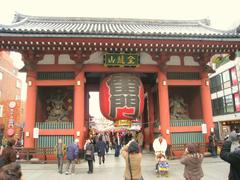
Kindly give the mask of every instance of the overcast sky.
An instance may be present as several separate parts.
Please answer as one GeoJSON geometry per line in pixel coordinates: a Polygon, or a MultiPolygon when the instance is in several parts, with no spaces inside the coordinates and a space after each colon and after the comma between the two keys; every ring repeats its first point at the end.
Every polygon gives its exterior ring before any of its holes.
{"type": "MultiPolygon", "coordinates": [[[[211,20],[211,23],[214,28],[223,29],[231,29],[240,25],[240,0],[167,0],[66,0],[7,0],[1,2],[0,19],[0,24],[10,24],[13,19],[15,11],[16,12],[28,15],[45,16],[58,16],[81,17],[102,17],[125,18],[155,19],[171,19],[175,20],[180,19],[202,19],[207,18],[211,20]]],[[[21,68],[22,64],[21,61],[15,59],[21,59],[15,53],[14,58],[17,66],[21,68]]],[[[90,103],[95,102],[98,97],[96,94],[91,94],[90,103]]],[[[100,111],[90,107],[90,114],[97,112],[98,115],[100,111]]],[[[25,94],[22,95],[25,99],[25,94]]]]}
{"type": "Polygon", "coordinates": [[[52,16],[63,16],[86,17],[101,17],[130,18],[153,19],[196,19],[209,18],[211,21],[213,26],[223,29],[228,29],[237,26],[240,22],[240,15],[239,10],[240,4],[240,0],[66,0],[6,0],[1,3],[0,19],[0,23],[4,24],[12,21],[14,12],[17,11],[17,12],[29,15],[52,16]]]}

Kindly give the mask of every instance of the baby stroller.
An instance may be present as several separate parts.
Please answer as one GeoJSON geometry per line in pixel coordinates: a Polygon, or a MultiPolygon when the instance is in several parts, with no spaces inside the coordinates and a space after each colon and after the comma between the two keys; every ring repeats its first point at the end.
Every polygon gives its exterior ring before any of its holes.
{"type": "Polygon", "coordinates": [[[157,154],[158,161],[156,173],[158,177],[160,176],[164,176],[168,177],[169,175],[169,164],[166,159],[164,155],[163,154],[159,154],[158,156],[157,154]]]}

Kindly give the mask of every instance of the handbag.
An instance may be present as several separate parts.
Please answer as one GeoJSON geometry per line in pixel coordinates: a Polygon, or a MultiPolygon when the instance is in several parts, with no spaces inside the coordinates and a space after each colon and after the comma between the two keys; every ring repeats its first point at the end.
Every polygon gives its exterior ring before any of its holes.
{"type": "Polygon", "coordinates": [[[86,153],[84,154],[91,156],[92,155],[92,151],[90,150],[86,150],[86,153]]]}

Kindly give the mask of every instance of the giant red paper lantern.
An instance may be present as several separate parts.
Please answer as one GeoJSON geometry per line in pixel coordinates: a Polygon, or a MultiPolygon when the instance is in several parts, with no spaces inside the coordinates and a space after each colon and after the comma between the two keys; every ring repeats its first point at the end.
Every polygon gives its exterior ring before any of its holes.
{"type": "Polygon", "coordinates": [[[107,119],[114,120],[123,120],[121,119],[133,120],[137,118],[142,114],[144,105],[144,90],[143,85],[140,78],[132,74],[124,73],[116,73],[118,74],[113,74],[103,79],[101,83],[99,92],[100,102],[100,108],[102,113],[107,119]]]}

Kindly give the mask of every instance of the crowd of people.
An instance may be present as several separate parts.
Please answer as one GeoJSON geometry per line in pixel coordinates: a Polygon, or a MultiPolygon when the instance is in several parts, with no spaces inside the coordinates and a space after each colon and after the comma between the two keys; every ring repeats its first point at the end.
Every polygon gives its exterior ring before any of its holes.
{"type": "MultiPolygon", "coordinates": [[[[94,170],[93,162],[95,161],[95,153],[97,154],[99,166],[107,161],[105,156],[109,151],[109,149],[115,149],[114,157],[118,157],[121,154],[125,161],[125,167],[124,176],[125,180],[143,180],[143,176],[141,171],[142,151],[143,140],[142,139],[142,134],[138,133],[134,134],[128,132],[124,134],[118,133],[111,134],[107,133],[100,133],[89,136],[84,145],[84,150],[79,149],[79,140],[76,139],[66,147],[62,139],[59,139],[55,147],[55,155],[56,153],[58,171],[61,175],[63,172],[63,167],[65,155],[67,161],[65,171],[66,175],[75,173],[75,165],[77,162],[80,155],[88,162],[88,169],[87,173],[92,174],[94,170]]],[[[236,180],[240,179],[240,136],[239,129],[234,129],[224,141],[219,157],[230,164],[229,180],[236,180]]],[[[0,149],[0,180],[18,180],[22,178],[21,166],[16,161],[16,152],[14,148],[16,144],[15,140],[9,139],[6,147],[0,149]]],[[[199,180],[203,178],[204,174],[202,166],[204,155],[200,153],[196,144],[191,143],[186,146],[185,151],[180,161],[180,163],[184,165],[184,170],[183,175],[186,180],[199,180]]],[[[167,151],[168,143],[160,133],[153,143],[153,149],[155,153],[156,167],[156,173],[159,173],[159,169],[165,169],[164,173],[167,173],[168,166],[166,151],[167,151]]],[[[209,137],[209,151],[213,157],[217,157],[216,146],[216,139],[214,133],[211,133],[209,137]]]]}
{"type": "Polygon", "coordinates": [[[55,147],[55,154],[57,159],[58,171],[61,175],[63,172],[63,161],[65,154],[67,160],[65,172],[66,175],[75,173],[75,165],[79,158],[84,158],[88,163],[88,169],[87,173],[92,174],[93,172],[93,163],[95,160],[94,154],[96,153],[98,157],[98,161],[99,165],[104,164],[106,159],[105,155],[109,152],[110,149],[114,149],[114,156],[119,158],[121,148],[128,144],[134,139],[137,144],[138,142],[139,151],[141,151],[143,143],[143,136],[141,132],[134,133],[130,132],[118,133],[120,132],[113,133],[109,133],[106,132],[102,133],[91,133],[86,141],[84,145],[84,149],[80,149],[78,146],[79,140],[75,139],[74,143],[70,143],[67,147],[61,139],[59,139],[55,147]]]}

